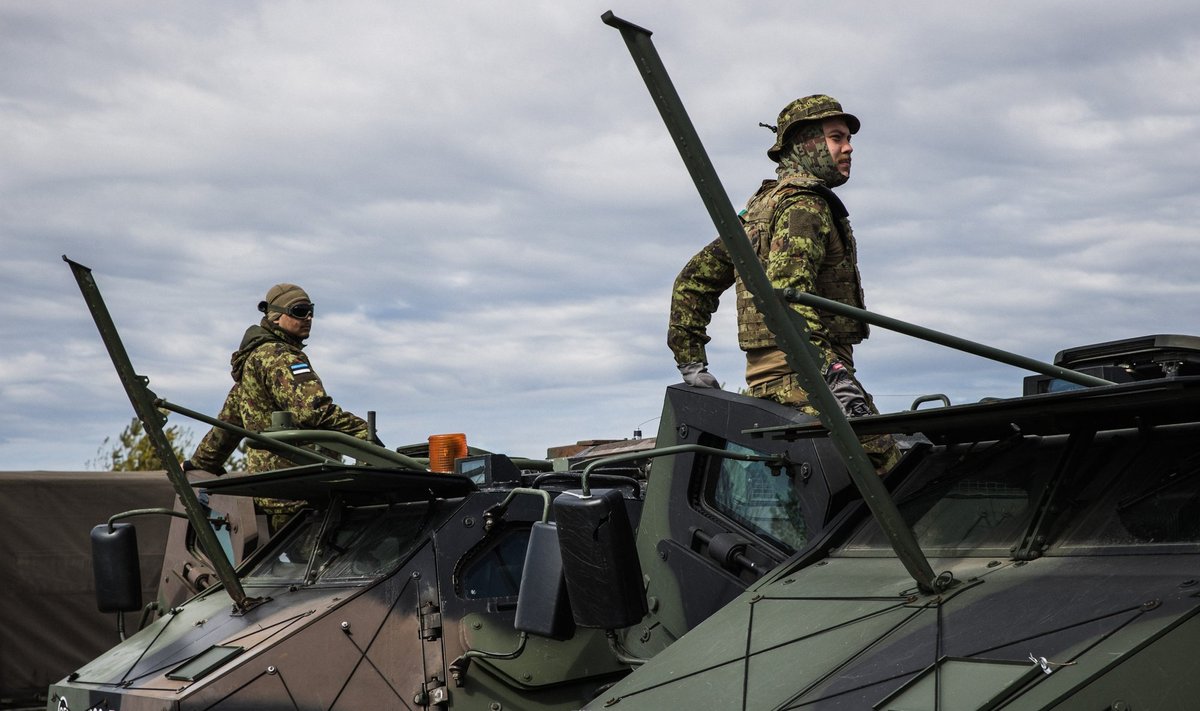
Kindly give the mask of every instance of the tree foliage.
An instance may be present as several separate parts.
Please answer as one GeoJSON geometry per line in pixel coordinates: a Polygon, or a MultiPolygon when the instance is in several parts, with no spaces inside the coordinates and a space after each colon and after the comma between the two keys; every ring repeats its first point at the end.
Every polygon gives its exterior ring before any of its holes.
{"type": "MultiPolygon", "coordinates": [[[[121,433],[114,438],[106,436],[98,449],[96,457],[88,463],[88,468],[106,471],[145,471],[166,469],[139,419],[134,417],[121,433]]],[[[169,425],[164,428],[164,433],[177,461],[182,461],[187,455],[184,450],[191,450],[191,433],[178,425],[169,425]]]]}
{"type": "MultiPolygon", "coordinates": [[[[114,438],[106,436],[98,449],[96,458],[87,463],[87,469],[105,471],[143,471],[162,470],[166,468],[156,451],[140,420],[134,417],[121,433],[114,438]]],[[[191,431],[177,424],[165,426],[163,430],[177,462],[181,462],[189,455],[192,448],[193,435],[191,431]]],[[[243,444],[230,458],[225,467],[230,471],[245,471],[245,445],[243,444]]]]}

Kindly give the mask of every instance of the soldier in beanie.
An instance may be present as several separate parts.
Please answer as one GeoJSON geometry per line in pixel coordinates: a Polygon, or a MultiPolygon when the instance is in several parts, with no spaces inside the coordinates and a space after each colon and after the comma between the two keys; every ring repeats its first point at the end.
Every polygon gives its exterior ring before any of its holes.
{"type": "MultiPolygon", "coordinates": [[[[857,251],[846,208],[831,189],[849,180],[852,154],[851,137],[860,130],[860,122],[829,95],[813,95],[790,102],[779,115],[775,143],[766,153],[776,164],[776,179],[765,180],[739,216],[774,289],[793,288],[861,308],[865,306],[857,262],[857,251]]],[[[706,331],[722,293],[735,284],[739,343],[747,358],[746,380],[749,394],[795,407],[811,415],[817,414],[737,274],[729,255],[718,238],[695,255],[678,275],[673,287],[667,340],[685,382],[694,387],[720,387],[715,377],[707,372],[705,345],[710,339],[706,331]]],[[[849,417],[878,413],[870,397],[854,377],[853,346],[868,336],[867,324],[793,303],[792,307],[805,318],[811,338],[824,360],[821,366],[829,385],[849,417]]],[[[863,438],[864,448],[881,474],[891,467],[900,456],[890,435],[863,438]]]]}
{"type": "MultiPolygon", "coordinates": [[[[231,355],[231,372],[234,383],[218,416],[220,420],[258,433],[270,427],[272,411],[289,411],[297,428],[335,430],[366,439],[369,425],[364,420],[336,405],[326,392],[303,349],[311,330],[315,306],[305,291],[295,284],[283,283],[271,287],[257,309],[264,314],[260,322],[247,328],[238,349],[231,355]]],[[[240,443],[240,436],[215,426],[202,440],[185,465],[185,469],[199,469],[223,475],[223,464],[240,443]]],[[[268,514],[272,533],[302,506],[304,502],[256,499],[257,508],[268,514]]],[[[251,448],[247,456],[247,471],[258,472],[296,466],[294,462],[265,450],[251,448]]]]}

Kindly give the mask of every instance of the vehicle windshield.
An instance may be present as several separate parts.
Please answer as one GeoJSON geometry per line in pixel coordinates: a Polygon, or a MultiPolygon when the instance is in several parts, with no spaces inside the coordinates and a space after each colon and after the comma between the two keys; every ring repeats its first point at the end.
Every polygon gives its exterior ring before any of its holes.
{"type": "MultiPolygon", "coordinates": [[[[712,508],[758,535],[770,540],[784,549],[793,552],[803,547],[807,540],[807,526],[801,500],[796,492],[792,478],[771,470],[765,462],[720,458],[715,472],[708,479],[706,500],[712,508]]],[[[766,453],[728,441],[723,448],[736,453],[761,455],[766,453]]]]}
{"type": "MultiPolygon", "coordinates": [[[[1191,427],[1140,432],[1132,430],[1103,433],[1073,453],[1066,437],[1022,437],[982,444],[956,445],[931,451],[895,494],[896,503],[925,553],[931,556],[984,556],[1009,557],[1029,536],[1045,540],[1044,555],[1074,555],[1150,551],[1150,547],[1195,550],[1200,542],[1200,458],[1194,443],[1198,433],[1191,427]],[[1039,510],[1045,510],[1034,531],[1034,522],[1039,510]]],[[[891,554],[888,541],[874,521],[868,521],[841,551],[850,555],[891,554]]]]}
{"type": "MultiPolygon", "coordinates": [[[[965,555],[972,552],[1004,554],[1019,541],[1031,518],[1037,500],[1054,471],[1057,447],[1040,440],[1015,438],[981,445],[958,445],[935,451],[927,455],[896,495],[898,507],[913,530],[922,549],[929,555],[965,555]]],[[[872,521],[855,535],[846,548],[846,552],[891,551],[887,539],[872,521]]]]}
{"type": "Polygon", "coordinates": [[[326,511],[306,512],[304,521],[278,542],[272,541],[269,554],[242,580],[246,586],[264,585],[336,583],[359,583],[387,574],[399,566],[421,540],[420,533],[427,523],[430,505],[426,502],[354,507],[335,505],[326,511]],[[322,521],[327,514],[329,520],[322,537],[322,521]]]}
{"type": "Polygon", "coordinates": [[[1141,550],[1159,552],[1195,552],[1200,541],[1200,454],[1196,445],[1200,435],[1194,428],[1179,428],[1172,430],[1160,430],[1143,437],[1127,434],[1128,445],[1106,456],[1109,466],[1118,471],[1111,482],[1099,482],[1094,486],[1097,503],[1074,518],[1056,546],[1056,552],[1075,555],[1119,550],[1134,546],[1141,550]]]}

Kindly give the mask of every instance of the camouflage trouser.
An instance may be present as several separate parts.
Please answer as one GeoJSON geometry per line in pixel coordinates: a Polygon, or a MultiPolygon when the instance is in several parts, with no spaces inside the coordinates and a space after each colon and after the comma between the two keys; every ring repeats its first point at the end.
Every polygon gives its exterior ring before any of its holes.
{"type": "MultiPolygon", "coordinates": [[[[810,404],[807,392],[801,387],[798,376],[794,373],[748,388],[747,394],[754,397],[770,400],[799,410],[814,417],[818,416],[817,410],[810,404]]],[[[901,454],[892,436],[887,434],[860,436],[860,441],[872,464],[880,474],[889,470],[899,461],[901,454]]],[[[862,390],[872,414],[878,414],[870,395],[862,390]]]]}
{"type": "Polygon", "coordinates": [[[291,519],[297,512],[305,506],[307,502],[301,501],[259,497],[255,497],[254,502],[256,511],[267,515],[268,533],[272,535],[291,519]]]}

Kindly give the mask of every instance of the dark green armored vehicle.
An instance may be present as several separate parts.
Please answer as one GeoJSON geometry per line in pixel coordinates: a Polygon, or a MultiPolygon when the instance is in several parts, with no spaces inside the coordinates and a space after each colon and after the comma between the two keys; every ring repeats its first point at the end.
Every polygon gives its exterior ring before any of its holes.
{"type": "MultiPolygon", "coordinates": [[[[856,431],[919,433],[929,440],[915,445],[886,480],[902,517],[938,577],[932,589],[913,581],[875,518],[866,518],[822,559],[798,554],[598,699],[588,709],[720,708],[921,711],[939,709],[1194,709],[1200,694],[1194,651],[1200,631],[1200,339],[1162,335],[1077,350],[1108,375],[1156,377],[1112,386],[1058,391],[1060,383],[1048,378],[1030,378],[1027,397],[865,418],[855,423],[856,431]]],[[[817,427],[792,425],[758,430],[763,442],[821,436],[817,427]]]]}

